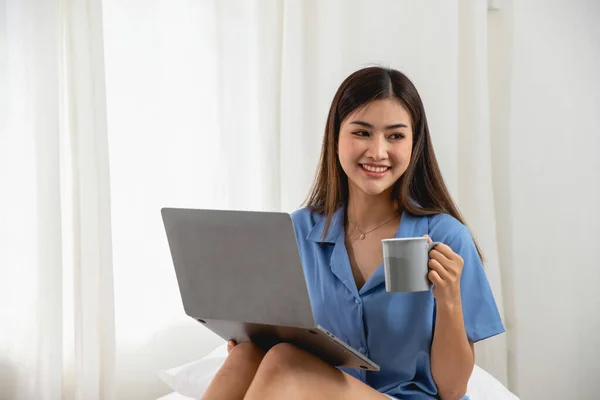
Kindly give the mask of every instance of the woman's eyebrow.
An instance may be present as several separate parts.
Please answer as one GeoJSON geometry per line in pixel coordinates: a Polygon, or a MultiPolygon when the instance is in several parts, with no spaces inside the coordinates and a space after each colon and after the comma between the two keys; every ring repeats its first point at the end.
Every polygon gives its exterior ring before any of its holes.
{"type": "MultiPolygon", "coordinates": [[[[362,126],[373,129],[373,125],[364,121],[356,120],[349,123],[362,126]]],[[[386,126],[385,129],[407,128],[408,127],[406,124],[400,123],[396,123],[398,124],[394,124],[386,126]]]]}

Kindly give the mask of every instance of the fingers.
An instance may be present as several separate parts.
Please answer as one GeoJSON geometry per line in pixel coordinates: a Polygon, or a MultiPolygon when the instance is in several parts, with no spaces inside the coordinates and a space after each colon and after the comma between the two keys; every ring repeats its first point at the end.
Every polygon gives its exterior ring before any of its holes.
{"type": "MultiPolygon", "coordinates": [[[[430,253],[435,250],[436,250],[442,254],[448,259],[453,259],[456,255],[452,249],[448,246],[446,244],[440,243],[434,246],[430,253]]],[[[429,235],[425,234],[426,235],[422,235],[428,239],[428,243],[432,243],[433,242],[429,235]]]]}
{"type": "Polygon", "coordinates": [[[448,280],[449,276],[449,273],[439,261],[435,259],[430,259],[428,263],[429,268],[431,269],[430,273],[431,275],[431,272],[435,272],[435,275],[441,280],[448,280]]]}
{"type": "Polygon", "coordinates": [[[434,287],[439,287],[443,285],[444,283],[443,279],[440,276],[437,271],[432,269],[432,270],[429,271],[428,275],[428,279],[433,283],[434,287]]]}
{"type": "Polygon", "coordinates": [[[438,244],[432,249],[430,253],[430,257],[431,257],[431,253],[435,251],[441,253],[446,259],[450,260],[454,260],[460,258],[460,256],[453,251],[448,245],[441,243],[439,244],[438,244]]]}
{"type": "Polygon", "coordinates": [[[437,244],[429,253],[429,257],[432,259],[438,260],[441,264],[445,264],[452,259],[453,255],[452,257],[453,252],[452,251],[447,245],[443,244],[437,244]],[[450,249],[451,255],[450,253],[449,255],[445,248],[450,249]]]}

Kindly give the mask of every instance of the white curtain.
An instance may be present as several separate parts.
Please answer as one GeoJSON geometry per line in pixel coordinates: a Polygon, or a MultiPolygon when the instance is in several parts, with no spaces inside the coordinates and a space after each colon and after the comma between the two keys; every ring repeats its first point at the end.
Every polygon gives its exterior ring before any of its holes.
{"type": "MultiPolygon", "coordinates": [[[[458,29],[459,52],[458,77],[458,147],[455,155],[458,161],[458,188],[457,199],[459,207],[464,213],[473,234],[481,247],[484,254],[486,273],[506,327],[512,316],[504,314],[504,293],[502,283],[497,241],[497,229],[494,190],[492,175],[492,155],[489,101],[490,96],[488,72],[487,5],[483,2],[474,2],[460,1],[459,6],[458,29]]],[[[507,337],[510,332],[476,344],[476,362],[503,383],[507,385],[507,337]]]]}
{"type": "Polygon", "coordinates": [[[8,399],[97,399],[114,397],[114,307],[111,242],[109,166],[108,162],[101,1],[34,1],[10,0],[0,3],[1,48],[0,92],[2,108],[0,147],[0,173],[2,192],[0,196],[0,266],[2,270],[0,293],[2,331],[0,335],[1,397],[8,399]]]}
{"type": "MultiPolygon", "coordinates": [[[[125,397],[140,392],[128,382],[149,380],[159,368],[199,357],[221,341],[184,316],[158,211],[163,206],[277,210],[292,211],[300,206],[307,193],[316,168],[328,106],[341,80],[355,69],[373,63],[396,67],[411,76],[424,97],[439,159],[448,182],[484,249],[489,273],[500,308],[502,303],[495,234],[487,102],[486,6],[480,2],[440,2],[434,6],[407,1],[398,2],[292,1],[270,2],[203,1],[186,3],[165,1],[104,1],[105,37],[111,171],[117,331],[119,392],[125,397]],[[131,285],[143,277],[145,283],[131,296],[131,285]],[[479,164],[477,174],[468,173],[470,167],[479,164]]],[[[505,335],[477,347],[477,362],[501,380],[506,381],[505,335]]],[[[160,382],[154,382],[154,390],[160,390],[160,382]]]]}
{"type": "MultiPolygon", "coordinates": [[[[163,206],[294,211],[305,198],[315,173],[327,111],[337,86],[352,71],[373,63],[400,69],[412,79],[423,97],[437,155],[447,182],[485,254],[487,274],[505,320],[508,332],[477,346],[477,363],[527,399],[546,384],[543,398],[568,398],[569,386],[544,381],[546,371],[559,382],[559,370],[539,362],[541,355],[535,348],[535,324],[552,329],[540,316],[527,285],[552,258],[548,254],[540,262],[526,251],[529,208],[519,201],[519,193],[542,174],[543,155],[529,175],[519,175],[529,158],[514,131],[529,138],[530,149],[554,127],[546,123],[544,133],[534,130],[524,111],[543,98],[526,95],[533,71],[524,60],[536,61],[528,52],[545,43],[528,24],[536,18],[537,9],[505,2],[502,10],[489,14],[484,1],[378,1],[90,0],[0,0],[0,321],[9,321],[0,328],[0,397],[10,399],[153,399],[167,392],[156,371],[199,358],[222,340],[184,315],[159,213],[163,206]]],[[[586,170],[585,181],[571,172],[572,183],[582,183],[590,206],[598,199],[597,137],[586,142],[585,157],[573,164],[586,170]]],[[[579,73],[597,88],[599,81],[592,73],[600,57],[582,27],[570,59],[586,54],[579,73]]],[[[559,349],[566,370],[576,371],[580,354],[588,369],[596,363],[571,340],[559,349]]],[[[598,321],[582,311],[575,316],[550,319],[554,324],[597,326],[598,321]]],[[[589,287],[583,305],[591,313],[599,298],[590,291],[599,274],[584,268],[589,287]]],[[[581,0],[565,15],[575,21],[599,11],[581,0]]],[[[580,135],[600,130],[600,121],[592,116],[579,121],[580,135]]],[[[590,116],[599,97],[583,90],[569,92],[583,97],[590,116]]],[[[536,276],[536,289],[550,297],[544,283],[558,290],[550,276],[536,276]]],[[[586,395],[590,374],[575,377],[581,395],[586,395]]],[[[537,235],[548,227],[548,219],[536,218],[537,235]]],[[[570,110],[555,92],[553,105],[564,111],[570,110]]],[[[573,252],[581,242],[563,235],[573,252]]],[[[586,342],[597,348],[598,340],[585,333],[586,342]]],[[[584,295],[571,287],[566,293],[573,298],[584,295]]],[[[591,264],[591,256],[580,255],[579,262],[591,264]]],[[[587,216],[598,226],[598,212],[587,216]]],[[[561,137],[560,127],[555,129],[554,140],[561,137]]],[[[584,27],[595,26],[590,16],[584,27]]],[[[564,217],[555,223],[568,227],[564,217]]],[[[538,184],[537,189],[557,194],[538,184]]],[[[556,63],[547,53],[544,59],[556,63]]]]}

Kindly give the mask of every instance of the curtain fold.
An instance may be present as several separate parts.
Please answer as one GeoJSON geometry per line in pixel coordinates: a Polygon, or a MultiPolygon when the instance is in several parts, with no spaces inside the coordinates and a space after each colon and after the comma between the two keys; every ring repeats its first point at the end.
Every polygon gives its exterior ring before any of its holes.
{"type": "Polygon", "coordinates": [[[2,26],[1,69],[3,114],[0,151],[2,187],[0,198],[2,290],[0,296],[3,320],[11,322],[0,336],[0,372],[2,399],[114,399],[114,317],[110,223],[110,192],[108,176],[102,22],[100,1],[73,2],[65,0],[39,2],[8,0],[0,8],[2,26]]]}
{"type": "MultiPolygon", "coordinates": [[[[496,214],[492,168],[492,156],[490,118],[490,103],[488,71],[487,6],[483,1],[461,1],[458,14],[459,27],[458,38],[459,48],[458,123],[458,188],[457,201],[465,217],[473,235],[482,249],[486,274],[490,283],[497,305],[506,325],[503,301],[503,292],[498,254],[496,214]]],[[[506,341],[507,333],[476,344],[476,363],[503,383],[507,385],[507,352],[506,341]]]]}
{"type": "Polygon", "coordinates": [[[0,386],[2,395],[12,399],[49,398],[60,398],[62,381],[62,317],[62,267],[59,147],[58,54],[58,6],[56,2],[35,3],[31,1],[4,1],[0,7],[2,26],[0,62],[2,66],[0,73],[2,108],[0,140],[0,267],[2,274],[0,281],[0,317],[4,322],[0,338],[0,386]]]}
{"type": "Polygon", "coordinates": [[[72,242],[73,292],[66,295],[73,295],[74,347],[74,377],[75,399],[109,399],[114,398],[115,332],[111,224],[111,210],[104,59],[102,11],[102,0],[62,0],[62,35],[64,71],[65,108],[63,129],[70,143],[70,153],[62,155],[70,158],[70,167],[66,179],[71,185],[68,195],[72,200],[70,206],[72,235],[67,235],[72,242]]]}

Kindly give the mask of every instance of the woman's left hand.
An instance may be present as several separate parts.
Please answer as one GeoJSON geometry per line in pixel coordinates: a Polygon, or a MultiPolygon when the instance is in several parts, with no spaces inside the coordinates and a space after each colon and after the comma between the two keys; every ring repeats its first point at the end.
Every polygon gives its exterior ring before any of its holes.
{"type": "MultiPolygon", "coordinates": [[[[428,277],[434,286],[433,293],[437,303],[447,305],[453,306],[461,304],[460,287],[460,281],[464,262],[461,256],[457,254],[448,246],[444,244],[437,244],[429,253],[430,259],[428,265],[430,269],[428,277]]],[[[425,235],[430,243],[432,242],[428,235],[425,235]]]]}

